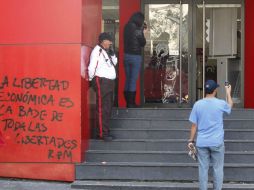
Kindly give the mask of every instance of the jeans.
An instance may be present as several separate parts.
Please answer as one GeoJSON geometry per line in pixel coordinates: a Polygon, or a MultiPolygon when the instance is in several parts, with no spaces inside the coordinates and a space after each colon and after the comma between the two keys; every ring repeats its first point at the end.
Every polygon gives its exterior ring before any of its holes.
{"type": "Polygon", "coordinates": [[[208,188],[208,176],[209,164],[211,164],[213,175],[213,189],[216,190],[222,190],[223,180],[224,154],[225,150],[224,143],[216,147],[197,147],[198,156],[199,168],[199,184],[200,190],[207,190],[208,188]]]}
{"type": "Polygon", "coordinates": [[[142,59],[141,55],[124,54],[124,65],[126,78],[124,91],[125,90],[126,91],[135,92],[136,90],[136,81],[137,81],[141,66],[142,59]]]}

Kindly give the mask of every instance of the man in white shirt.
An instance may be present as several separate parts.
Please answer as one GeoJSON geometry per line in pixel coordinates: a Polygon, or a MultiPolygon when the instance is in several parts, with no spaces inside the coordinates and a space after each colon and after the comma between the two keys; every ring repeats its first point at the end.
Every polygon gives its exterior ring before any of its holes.
{"type": "Polygon", "coordinates": [[[116,75],[116,71],[115,67],[117,63],[117,58],[111,48],[112,44],[112,37],[108,33],[104,32],[99,35],[99,44],[95,46],[91,54],[90,58],[90,62],[88,68],[89,80],[93,82],[93,86],[96,93],[96,121],[97,125],[96,132],[96,138],[105,140],[106,141],[110,141],[114,138],[109,134],[109,123],[111,115],[111,111],[113,106],[113,94],[115,82],[116,75]]]}

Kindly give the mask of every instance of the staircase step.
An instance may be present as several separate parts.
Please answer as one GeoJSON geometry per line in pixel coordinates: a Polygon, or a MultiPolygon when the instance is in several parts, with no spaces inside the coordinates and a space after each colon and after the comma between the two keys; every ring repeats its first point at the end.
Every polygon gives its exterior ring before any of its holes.
{"type": "Polygon", "coordinates": [[[188,109],[180,109],[176,108],[170,109],[164,108],[166,109],[160,108],[161,109],[145,108],[131,108],[127,109],[115,108],[112,112],[112,117],[115,118],[168,118],[181,119],[185,119],[189,116],[191,109],[187,108],[188,109]]]}
{"type": "MultiPolygon", "coordinates": [[[[101,190],[194,190],[198,189],[198,163],[192,160],[187,154],[187,140],[189,136],[191,124],[188,120],[191,109],[187,108],[160,108],[156,109],[152,108],[140,108],[128,109],[114,108],[111,120],[111,133],[117,138],[110,142],[105,142],[101,140],[90,140],[90,145],[89,149],[86,153],[86,163],[76,164],[76,177],[77,181],[72,184],[72,189],[101,190]]],[[[225,155],[224,178],[225,183],[222,189],[233,190],[254,189],[254,166],[253,162],[254,158],[254,110],[242,109],[233,109],[231,116],[224,116],[225,142],[225,146],[226,150],[225,155]]],[[[212,175],[210,169],[210,181],[212,175]]],[[[209,189],[213,189],[210,183],[209,189]]]]}
{"type": "MultiPolygon", "coordinates": [[[[183,119],[177,120],[177,119],[157,118],[112,118],[110,122],[111,122],[110,126],[114,129],[114,128],[135,129],[149,128],[154,129],[160,128],[169,129],[173,128],[174,129],[183,129],[190,128],[191,124],[187,119],[183,119]]],[[[224,122],[224,128],[227,129],[254,129],[254,119],[247,119],[249,120],[243,119],[225,119],[224,122]]]]}
{"type": "MultiPolygon", "coordinates": [[[[76,165],[76,179],[81,180],[137,180],[145,181],[143,180],[163,181],[161,180],[180,181],[194,181],[198,180],[198,168],[197,163],[177,163],[173,164],[165,163],[144,163],[106,162],[100,163],[88,163],[80,164],[76,165]]],[[[245,182],[254,182],[254,164],[224,164],[224,181],[245,182]]]]}
{"type": "MultiPolygon", "coordinates": [[[[190,129],[111,129],[111,133],[116,137],[120,139],[134,139],[132,138],[139,139],[178,139],[183,138],[188,139],[190,133],[190,129]]],[[[253,139],[254,135],[254,129],[226,129],[225,132],[225,139],[237,139],[245,139],[245,140],[249,139],[253,139]]]]}
{"type": "MultiPolygon", "coordinates": [[[[187,143],[186,139],[153,139],[116,139],[110,142],[105,142],[101,140],[90,140],[90,150],[123,150],[144,151],[159,151],[157,150],[164,151],[186,151],[187,147],[187,143]]],[[[225,146],[227,151],[254,151],[254,140],[225,140],[225,146]]]]}
{"type": "MultiPolygon", "coordinates": [[[[185,163],[196,163],[187,155],[187,151],[114,151],[94,150],[88,150],[86,156],[86,162],[153,162],[172,163],[176,163],[180,162],[185,163]]],[[[225,163],[244,163],[249,164],[253,163],[254,157],[254,151],[250,152],[226,152],[225,155],[225,163]]]]}
{"type": "MultiPolygon", "coordinates": [[[[126,181],[111,181],[99,180],[95,181],[91,180],[85,181],[78,180],[74,182],[71,184],[72,189],[79,189],[100,190],[197,190],[198,188],[198,184],[197,182],[187,183],[179,183],[167,181],[165,182],[148,182],[126,181]]],[[[223,189],[228,190],[247,190],[254,189],[254,184],[236,184],[227,183],[223,184],[223,189]]],[[[212,189],[212,184],[209,184],[209,190],[212,189]]]]}
{"type": "MultiPolygon", "coordinates": [[[[166,118],[171,119],[169,118],[176,119],[185,119],[189,118],[189,117],[191,110],[190,108],[161,108],[155,109],[157,108],[131,108],[127,109],[123,108],[114,108],[112,112],[112,117],[115,118],[166,118]]],[[[228,116],[225,115],[225,118],[244,119],[253,119],[254,117],[254,113],[253,109],[233,109],[230,115],[228,116]]]]}

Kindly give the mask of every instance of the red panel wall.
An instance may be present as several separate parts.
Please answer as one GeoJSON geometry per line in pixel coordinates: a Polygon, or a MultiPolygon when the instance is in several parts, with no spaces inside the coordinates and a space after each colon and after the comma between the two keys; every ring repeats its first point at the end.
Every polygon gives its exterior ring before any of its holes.
{"type": "Polygon", "coordinates": [[[99,35],[101,31],[102,11],[102,0],[82,0],[83,4],[82,9],[82,43],[87,46],[91,48],[93,48],[98,42],[98,35],[99,35]]]}
{"type": "Polygon", "coordinates": [[[80,50],[80,45],[68,45],[58,44],[56,45],[41,45],[0,46],[1,57],[0,60],[1,64],[0,77],[1,84],[0,101],[0,111],[1,117],[0,124],[6,146],[3,146],[0,150],[1,153],[0,162],[80,162],[80,140],[80,104],[81,100],[80,93],[80,78],[79,74],[80,50]],[[14,151],[16,156],[13,156],[14,151]]]}
{"type": "Polygon", "coordinates": [[[254,1],[252,0],[245,0],[245,66],[244,64],[245,70],[245,81],[244,88],[245,98],[244,96],[245,102],[245,108],[254,108],[254,96],[253,98],[254,92],[254,87],[253,83],[254,79],[253,75],[254,71],[254,55],[253,51],[254,37],[254,21],[253,23],[254,13],[253,9],[254,7],[254,1]]]}
{"type": "Polygon", "coordinates": [[[0,20],[0,43],[3,44],[31,43],[67,43],[80,42],[81,36],[81,32],[80,28],[81,24],[81,0],[35,0],[10,0],[6,1],[0,1],[0,14],[1,12],[0,20]]]}
{"type": "MultiPolygon", "coordinates": [[[[123,33],[125,24],[127,23],[131,15],[135,12],[140,11],[141,7],[141,3],[140,0],[121,0],[119,1],[120,9],[120,29],[119,34],[120,32],[119,39],[120,37],[119,42],[120,45],[119,50],[119,86],[118,90],[119,102],[119,106],[122,107],[126,106],[123,93],[124,91],[125,75],[124,70],[123,59],[124,55],[123,42],[123,33]]],[[[138,80],[137,85],[137,94],[136,99],[137,103],[140,102],[140,80],[138,80]]]]}
{"type": "MultiPolygon", "coordinates": [[[[73,181],[75,177],[74,163],[82,161],[83,153],[87,145],[87,139],[89,135],[89,128],[87,123],[88,111],[83,109],[81,117],[81,108],[86,108],[87,102],[86,94],[87,90],[87,81],[80,78],[81,70],[81,43],[83,42],[91,46],[95,45],[100,28],[101,17],[95,17],[90,23],[82,11],[90,12],[96,10],[99,16],[101,12],[101,0],[22,0],[0,1],[0,117],[0,139],[4,142],[0,146],[0,176],[41,179],[73,181]],[[81,29],[85,26],[89,28],[89,33],[81,29]],[[81,91],[83,96],[81,104],[81,91]]],[[[88,49],[86,56],[90,53],[88,49]]]]}
{"type": "Polygon", "coordinates": [[[81,152],[82,157],[82,161],[85,160],[85,153],[84,153],[88,146],[88,141],[86,140],[90,138],[90,125],[89,121],[90,115],[88,83],[88,76],[87,69],[89,62],[90,58],[90,54],[93,48],[98,42],[98,37],[101,31],[102,9],[102,0],[82,0],[82,36],[81,59],[81,73],[82,77],[81,82],[82,86],[81,91],[81,112],[82,118],[81,122],[82,128],[81,136],[82,140],[82,148],[81,146],[82,154],[81,152]]]}

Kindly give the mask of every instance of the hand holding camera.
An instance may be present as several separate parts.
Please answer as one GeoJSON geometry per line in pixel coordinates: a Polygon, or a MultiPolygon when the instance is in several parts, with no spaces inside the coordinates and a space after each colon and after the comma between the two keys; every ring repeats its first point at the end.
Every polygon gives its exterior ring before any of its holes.
{"type": "Polygon", "coordinates": [[[227,81],[225,81],[225,89],[227,94],[230,94],[231,92],[231,86],[229,82],[227,81]]]}
{"type": "Polygon", "coordinates": [[[194,143],[193,142],[189,142],[188,145],[189,150],[188,154],[192,159],[196,161],[197,159],[197,151],[194,143]]]}
{"type": "Polygon", "coordinates": [[[143,31],[144,35],[147,33],[148,29],[147,23],[145,21],[143,24],[143,31]]]}
{"type": "Polygon", "coordinates": [[[107,55],[114,56],[115,54],[113,47],[114,46],[110,46],[110,47],[107,52],[109,54],[107,55]]]}

